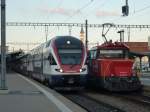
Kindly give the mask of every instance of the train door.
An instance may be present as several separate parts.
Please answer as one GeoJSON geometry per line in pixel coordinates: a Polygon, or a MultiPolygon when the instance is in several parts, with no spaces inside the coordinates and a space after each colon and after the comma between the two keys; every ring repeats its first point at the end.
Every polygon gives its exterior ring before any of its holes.
{"type": "Polygon", "coordinates": [[[54,75],[55,65],[56,67],[56,61],[55,61],[53,56],[50,52],[47,57],[46,59],[46,57],[44,58],[43,67],[44,65],[43,69],[43,73],[46,75],[54,75]]]}
{"type": "Polygon", "coordinates": [[[94,66],[96,62],[97,51],[95,50],[91,50],[89,53],[88,59],[89,57],[88,62],[89,74],[93,74],[95,70],[94,69],[95,66],[94,66]]]}
{"type": "Polygon", "coordinates": [[[28,63],[27,70],[29,74],[30,77],[33,71],[33,56],[34,55],[30,54],[28,56],[28,63]]]}

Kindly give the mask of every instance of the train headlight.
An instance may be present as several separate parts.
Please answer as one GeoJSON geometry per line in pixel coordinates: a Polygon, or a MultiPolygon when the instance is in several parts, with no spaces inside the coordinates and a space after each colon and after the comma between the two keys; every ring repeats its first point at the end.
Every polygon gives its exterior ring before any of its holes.
{"type": "Polygon", "coordinates": [[[71,43],[68,39],[67,44],[71,44],[71,43]]]}
{"type": "Polygon", "coordinates": [[[61,69],[54,69],[58,72],[61,72],[62,74],[63,70],[61,69]]]}
{"type": "Polygon", "coordinates": [[[63,71],[61,68],[60,70],[61,74],[63,71]]]}
{"type": "Polygon", "coordinates": [[[80,69],[80,72],[82,72],[82,69],[80,69]]]}
{"type": "Polygon", "coordinates": [[[78,71],[83,72],[87,69],[86,68],[82,68],[78,71]]]}

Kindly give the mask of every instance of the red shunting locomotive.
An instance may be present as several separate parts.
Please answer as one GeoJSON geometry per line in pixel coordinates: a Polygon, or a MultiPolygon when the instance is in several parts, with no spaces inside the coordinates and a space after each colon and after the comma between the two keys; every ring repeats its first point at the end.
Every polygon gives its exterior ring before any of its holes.
{"type": "Polygon", "coordinates": [[[141,84],[138,77],[136,73],[133,69],[133,65],[134,61],[130,59],[129,58],[129,48],[124,43],[118,42],[113,43],[110,41],[111,42],[107,42],[99,46],[94,47],[89,51],[88,62],[88,66],[89,70],[88,79],[89,85],[93,87],[93,86],[97,88],[101,87],[107,90],[112,91],[133,91],[138,90],[141,88],[141,84]]]}

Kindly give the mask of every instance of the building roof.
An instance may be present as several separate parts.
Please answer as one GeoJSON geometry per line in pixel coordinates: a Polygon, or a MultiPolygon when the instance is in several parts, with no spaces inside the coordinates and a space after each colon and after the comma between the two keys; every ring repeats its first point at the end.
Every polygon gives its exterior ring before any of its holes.
{"type": "Polygon", "coordinates": [[[148,42],[125,42],[126,45],[129,46],[130,51],[133,52],[141,53],[142,52],[150,52],[150,49],[148,45],[148,42]]]}

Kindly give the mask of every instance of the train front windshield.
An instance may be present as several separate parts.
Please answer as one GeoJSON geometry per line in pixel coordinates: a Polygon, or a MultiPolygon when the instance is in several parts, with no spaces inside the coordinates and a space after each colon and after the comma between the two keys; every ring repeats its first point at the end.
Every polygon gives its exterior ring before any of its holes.
{"type": "Polygon", "coordinates": [[[82,49],[59,49],[58,52],[61,62],[63,65],[69,65],[67,64],[72,65],[77,65],[81,64],[82,53],[82,49]]]}
{"type": "Polygon", "coordinates": [[[102,58],[128,58],[128,51],[124,50],[100,50],[99,53],[99,57],[102,58]]]}

